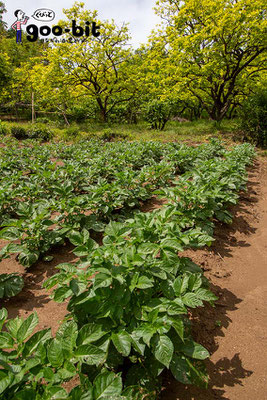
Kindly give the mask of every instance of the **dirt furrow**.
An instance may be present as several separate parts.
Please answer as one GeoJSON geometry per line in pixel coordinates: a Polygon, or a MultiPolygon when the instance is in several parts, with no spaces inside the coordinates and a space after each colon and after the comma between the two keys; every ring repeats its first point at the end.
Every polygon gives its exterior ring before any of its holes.
{"type": "Polygon", "coordinates": [[[216,227],[215,235],[216,241],[209,250],[188,251],[185,255],[189,256],[205,270],[205,275],[211,280],[213,289],[219,298],[215,309],[209,306],[195,312],[193,316],[195,326],[194,335],[197,340],[207,347],[212,354],[210,359],[207,363],[210,379],[209,388],[206,390],[193,387],[185,387],[171,379],[166,379],[164,392],[162,398],[166,400],[210,400],[214,399],[227,400],[250,400],[254,398],[261,400],[267,399],[267,310],[266,306],[267,294],[267,167],[266,161],[258,161],[250,170],[249,175],[248,192],[241,194],[240,203],[232,211],[234,215],[233,225],[227,226],[223,224],[216,227]]]}

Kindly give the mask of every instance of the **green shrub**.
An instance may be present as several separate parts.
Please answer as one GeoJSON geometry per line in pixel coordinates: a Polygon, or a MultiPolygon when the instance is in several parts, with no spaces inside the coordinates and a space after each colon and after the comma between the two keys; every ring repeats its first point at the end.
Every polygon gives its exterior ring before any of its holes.
{"type": "Polygon", "coordinates": [[[7,125],[3,122],[0,120],[0,135],[7,135],[9,133],[9,129],[8,125],[7,125]]]}
{"type": "Polygon", "coordinates": [[[103,130],[100,136],[100,138],[107,141],[111,141],[117,138],[120,139],[124,139],[128,136],[124,133],[120,132],[114,132],[111,128],[107,128],[103,130]]]}
{"type": "Polygon", "coordinates": [[[98,133],[90,132],[81,131],[80,133],[81,139],[82,140],[86,140],[97,139],[100,137],[96,134],[98,133]]]}
{"type": "Polygon", "coordinates": [[[19,125],[13,125],[11,128],[11,135],[17,139],[21,140],[24,139],[40,139],[44,141],[48,141],[52,138],[53,134],[52,130],[44,124],[36,123],[26,127],[19,125]]]}
{"type": "Polygon", "coordinates": [[[79,126],[75,125],[71,126],[70,126],[64,130],[65,134],[66,137],[69,138],[77,137],[79,135],[80,131],[81,130],[79,126]]]}
{"type": "Polygon", "coordinates": [[[41,117],[37,119],[37,123],[47,124],[51,122],[51,120],[47,117],[41,117]]]}
{"type": "Polygon", "coordinates": [[[152,129],[156,129],[163,130],[167,122],[170,118],[172,116],[173,110],[173,105],[171,101],[151,100],[152,101],[148,102],[144,109],[144,117],[147,122],[149,122],[151,130],[152,129]]]}
{"type": "Polygon", "coordinates": [[[11,135],[17,139],[26,139],[28,138],[27,129],[24,127],[20,125],[13,125],[11,128],[11,135]]]}
{"type": "Polygon", "coordinates": [[[241,124],[240,126],[242,131],[244,135],[243,137],[245,141],[248,141],[258,146],[264,147],[267,146],[267,90],[261,89],[249,97],[244,103],[240,111],[241,124]]]}
{"type": "Polygon", "coordinates": [[[35,138],[42,139],[43,141],[47,141],[51,139],[53,135],[52,132],[52,130],[48,127],[42,124],[38,123],[34,124],[27,130],[27,136],[28,138],[37,139],[35,138]]]}

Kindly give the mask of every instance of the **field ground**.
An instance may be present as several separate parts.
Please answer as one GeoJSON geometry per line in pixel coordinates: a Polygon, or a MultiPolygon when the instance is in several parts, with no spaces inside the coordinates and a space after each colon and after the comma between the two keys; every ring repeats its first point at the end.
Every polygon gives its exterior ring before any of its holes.
{"type": "MultiPolygon", "coordinates": [[[[194,335],[196,340],[208,348],[212,355],[207,364],[210,377],[209,390],[204,390],[193,387],[185,387],[166,375],[162,399],[167,400],[181,399],[186,400],[209,400],[213,399],[230,400],[250,400],[254,397],[261,399],[266,398],[266,387],[267,365],[264,351],[267,347],[267,318],[265,304],[267,289],[267,261],[266,257],[267,229],[267,189],[265,185],[267,177],[267,163],[265,158],[257,161],[249,173],[248,191],[241,196],[239,205],[233,208],[234,218],[232,225],[218,224],[215,233],[216,240],[210,248],[194,251],[188,250],[182,255],[189,256],[204,269],[206,276],[212,281],[212,288],[219,297],[216,308],[208,306],[195,312],[192,316],[195,321],[194,335]]],[[[20,272],[25,279],[25,286],[22,292],[15,297],[5,301],[1,304],[8,309],[10,318],[19,315],[24,317],[36,309],[39,316],[38,329],[51,326],[54,333],[66,313],[66,303],[59,304],[50,299],[46,289],[42,289],[42,283],[55,272],[54,266],[62,262],[75,260],[71,245],[66,245],[53,250],[54,260],[49,263],[39,261],[35,267],[27,271],[12,257],[1,262],[1,272],[20,272]]],[[[149,204],[145,211],[160,206],[157,201],[149,204]]]]}
{"type": "Polygon", "coordinates": [[[174,381],[168,382],[162,399],[167,400],[181,399],[186,400],[241,400],[266,399],[267,371],[266,355],[267,341],[267,316],[266,307],[267,285],[267,189],[266,185],[267,173],[267,162],[257,162],[255,168],[251,168],[249,175],[248,191],[241,196],[239,205],[233,208],[234,214],[233,225],[227,226],[218,224],[215,233],[216,240],[210,249],[191,251],[186,252],[194,261],[203,267],[205,274],[212,283],[213,289],[219,297],[216,308],[208,307],[199,310],[193,317],[195,321],[195,339],[201,343],[213,354],[207,364],[210,378],[209,391],[191,387],[185,387],[174,381]]]}

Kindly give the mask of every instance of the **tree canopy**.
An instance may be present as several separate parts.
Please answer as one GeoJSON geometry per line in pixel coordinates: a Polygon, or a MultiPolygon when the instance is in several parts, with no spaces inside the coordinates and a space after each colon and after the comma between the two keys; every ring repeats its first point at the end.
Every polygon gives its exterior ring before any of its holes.
{"type": "Polygon", "coordinates": [[[174,116],[192,118],[203,116],[218,121],[226,117],[230,117],[254,89],[266,82],[266,10],[263,0],[192,0],[157,0],[155,10],[162,18],[162,25],[152,32],[146,43],[134,50],[130,45],[130,34],[128,24],[117,25],[114,20],[100,20],[97,11],[87,9],[83,3],[74,3],[73,7],[64,10],[64,20],[56,22],[63,30],[72,25],[74,19],[77,26],[95,26],[100,34],[84,36],[77,41],[71,31],[62,35],[62,40],[45,43],[39,39],[34,42],[28,41],[24,33],[21,45],[15,43],[14,32],[9,31],[1,19],[6,7],[0,2],[0,28],[3,32],[0,39],[0,107],[30,106],[34,95],[36,110],[59,113],[68,124],[68,116],[75,118],[75,113],[79,108],[79,115],[104,121],[115,119],[134,121],[138,118],[156,118],[157,122],[150,125],[156,127],[164,127],[168,119],[174,116]]]}
{"type": "Polygon", "coordinates": [[[239,102],[240,98],[248,94],[248,90],[258,77],[260,72],[266,69],[266,60],[264,52],[266,51],[266,11],[262,0],[251,1],[247,0],[198,0],[175,1],[169,0],[158,0],[156,12],[164,18],[165,24],[165,40],[168,46],[170,65],[175,64],[177,68],[177,72],[183,82],[184,90],[188,89],[190,93],[199,100],[212,119],[221,120],[233,105],[239,102]]]}

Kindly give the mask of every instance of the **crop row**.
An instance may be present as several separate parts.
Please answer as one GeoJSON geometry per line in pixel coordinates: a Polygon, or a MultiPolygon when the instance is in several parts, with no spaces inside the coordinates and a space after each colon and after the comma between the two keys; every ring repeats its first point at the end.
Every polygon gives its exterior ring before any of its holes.
{"type": "Polygon", "coordinates": [[[73,145],[54,144],[20,148],[12,146],[1,149],[1,166],[0,213],[1,227],[0,238],[13,242],[4,247],[0,253],[1,259],[8,257],[13,253],[19,253],[19,262],[27,268],[46,254],[52,246],[63,243],[72,229],[80,230],[84,228],[89,230],[102,231],[106,223],[123,217],[133,209],[139,208],[141,203],[151,198],[154,190],[160,187],[168,186],[176,174],[180,174],[202,161],[223,151],[220,143],[216,142],[194,148],[176,144],[144,143],[106,143],[94,141],[73,145]]]}
{"type": "Polygon", "coordinates": [[[169,187],[157,192],[167,199],[167,205],[150,213],[137,212],[122,221],[111,221],[105,226],[102,246],[98,245],[91,237],[88,229],[73,229],[68,232],[68,238],[75,247],[74,252],[80,259],[77,263],[65,263],[58,266],[59,272],[46,281],[45,288],[54,288],[53,297],[55,301],[61,302],[68,299],[68,315],[53,339],[49,329],[37,332],[29,338],[38,322],[37,314],[32,314],[24,321],[18,318],[7,321],[7,311],[2,309],[0,317],[0,326],[7,327],[0,335],[1,358],[0,383],[0,399],[12,400],[19,399],[35,400],[68,399],[158,399],[163,371],[169,369],[177,380],[185,384],[207,385],[207,375],[203,362],[209,355],[207,350],[193,340],[187,309],[202,306],[206,301],[212,304],[217,299],[210,290],[201,269],[188,258],[180,256],[184,248],[210,245],[213,239],[213,228],[216,220],[231,222],[231,215],[227,208],[238,201],[238,192],[245,187],[247,166],[253,157],[255,151],[248,145],[241,145],[230,151],[219,149],[220,157],[204,158],[193,165],[169,187]],[[69,394],[64,388],[64,382],[78,377],[80,382],[69,394]]]}

